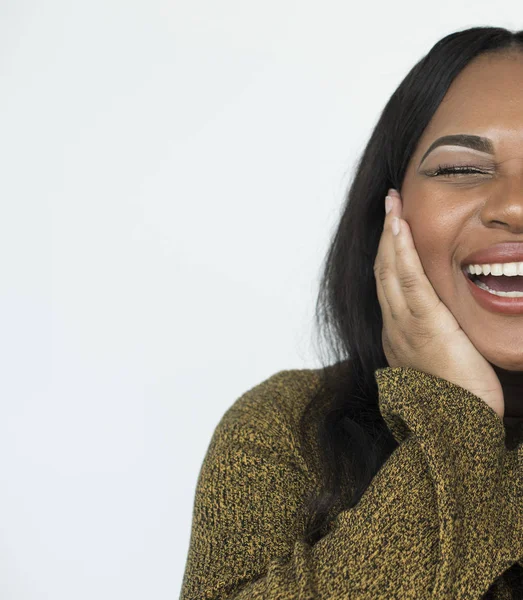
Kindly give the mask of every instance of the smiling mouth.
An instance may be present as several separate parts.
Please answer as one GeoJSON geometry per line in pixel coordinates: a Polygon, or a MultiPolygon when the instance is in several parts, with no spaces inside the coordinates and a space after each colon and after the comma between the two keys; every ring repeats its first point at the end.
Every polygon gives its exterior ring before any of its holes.
{"type": "Polygon", "coordinates": [[[475,274],[473,274],[467,271],[466,268],[463,268],[462,271],[465,276],[473,282],[476,283],[476,281],[479,281],[479,276],[475,274]]]}
{"type": "MultiPolygon", "coordinates": [[[[523,298],[523,290],[517,290],[507,288],[506,290],[492,288],[484,281],[480,278],[487,279],[490,285],[499,285],[503,279],[507,279],[507,284],[513,278],[502,275],[503,276],[482,276],[470,273],[464,267],[462,271],[467,278],[471,280],[474,285],[494,296],[505,298],[523,298]],[[492,283],[494,277],[498,280],[496,284],[492,283]]],[[[515,276],[519,282],[523,280],[523,276],[515,276]]],[[[513,284],[516,288],[515,280],[514,280],[513,284]]],[[[521,287],[521,282],[518,286],[521,287]]]]}

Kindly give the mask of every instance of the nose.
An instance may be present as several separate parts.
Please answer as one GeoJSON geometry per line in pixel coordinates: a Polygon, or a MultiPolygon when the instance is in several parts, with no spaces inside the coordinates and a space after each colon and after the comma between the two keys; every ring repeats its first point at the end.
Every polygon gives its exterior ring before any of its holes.
{"type": "Polygon", "coordinates": [[[481,210],[481,220],[486,227],[493,228],[500,228],[513,233],[523,233],[523,159],[518,159],[518,166],[514,165],[510,174],[506,174],[495,181],[487,199],[481,210]]]}

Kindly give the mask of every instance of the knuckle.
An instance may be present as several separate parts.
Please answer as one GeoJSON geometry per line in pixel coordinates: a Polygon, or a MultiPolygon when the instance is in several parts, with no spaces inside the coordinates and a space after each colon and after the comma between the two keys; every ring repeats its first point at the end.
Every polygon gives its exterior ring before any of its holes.
{"type": "Polygon", "coordinates": [[[440,309],[441,301],[439,297],[435,302],[425,299],[419,301],[411,306],[411,314],[414,319],[425,324],[430,323],[434,325],[431,328],[434,338],[440,330],[437,326],[438,318],[438,313],[440,309]]]}
{"type": "Polygon", "coordinates": [[[419,283],[416,275],[411,272],[405,271],[407,272],[401,272],[398,274],[398,278],[403,288],[408,291],[413,291],[418,288],[419,283]]]}
{"type": "Polygon", "coordinates": [[[400,320],[401,316],[400,312],[399,314],[398,312],[393,305],[389,305],[389,310],[390,316],[393,322],[396,322],[400,320]]]}
{"type": "Polygon", "coordinates": [[[434,333],[433,329],[428,322],[426,318],[424,319],[412,318],[409,330],[411,335],[414,340],[419,340],[423,341],[434,337],[434,333]]]}
{"type": "Polygon", "coordinates": [[[374,269],[374,273],[376,277],[380,282],[384,282],[392,273],[392,268],[390,264],[383,262],[378,263],[380,264],[375,265],[374,269]]]}

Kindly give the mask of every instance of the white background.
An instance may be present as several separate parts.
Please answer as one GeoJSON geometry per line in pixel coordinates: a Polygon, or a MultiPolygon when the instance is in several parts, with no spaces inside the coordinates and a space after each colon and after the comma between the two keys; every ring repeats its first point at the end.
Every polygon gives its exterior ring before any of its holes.
{"type": "Polygon", "coordinates": [[[386,101],[411,67],[445,34],[475,25],[522,26],[520,3],[439,2],[428,8],[416,2],[389,3],[316,1],[92,0],[88,2],[0,0],[0,309],[0,597],[4,600],[169,600],[179,596],[189,542],[194,492],[198,473],[214,429],[226,409],[247,390],[282,369],[319,367],[312,319],[320,269],[353,168],[386,101]]]}

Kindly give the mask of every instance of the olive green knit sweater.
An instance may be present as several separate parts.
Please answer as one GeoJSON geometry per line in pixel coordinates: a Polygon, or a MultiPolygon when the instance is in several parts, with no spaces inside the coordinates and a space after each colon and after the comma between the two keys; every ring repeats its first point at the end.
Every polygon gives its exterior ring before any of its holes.
{"type": "MultiPolygon", "coordinates": [[[[191,537],[180,600],[272,600],[481,599],[494,581],[515,563],[523,565],[523,444],[509,451],[506,446],[504,422],[479,397],[445,380],[411,368],[383,368],[375,371],[381,414],[398,444],[371,482],[357,505],[338,514],[330,531],[312,546],[302,540],[304,524],[300,507],[311,490],[318,489],[317,452],[313,441],[302,445],[298,432],[300,415],[320,382],[321,369],[286,370],[276,373],[241,396],[225,413],[215,430],[200,471],[195,496],[191,537]]],[[[512,598],[501,580],[494,598],[512,598]]]]}

